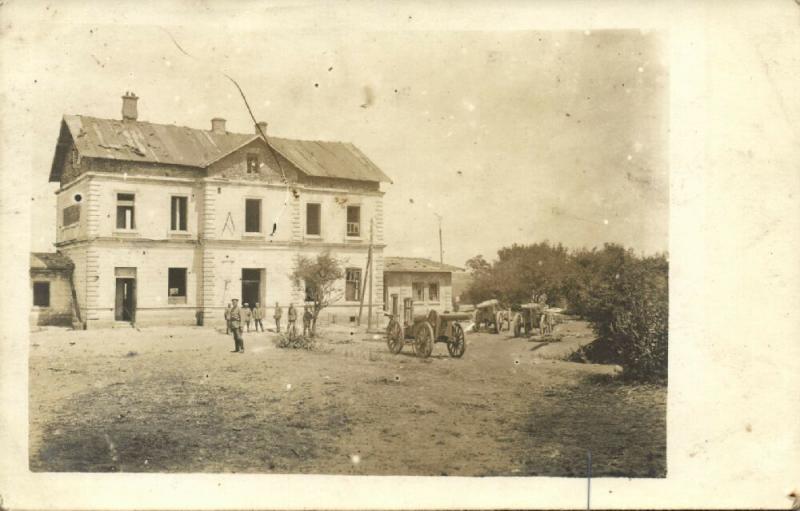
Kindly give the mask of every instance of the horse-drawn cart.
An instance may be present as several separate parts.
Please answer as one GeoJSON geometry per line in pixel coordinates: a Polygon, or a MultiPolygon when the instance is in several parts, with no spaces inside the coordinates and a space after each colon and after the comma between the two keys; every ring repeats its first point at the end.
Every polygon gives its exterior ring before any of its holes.
{"type": "Polygon", "coordinates": [[[463,356],[466,348],[466,342],[463,329],[458,322],[470,319],[470,313],[440,313],[431,309],[428,314],[415,316],[412,309],[407,310],[402,324],[392,315],[387,328],[387,344],[391,353],[398,354],[406,343],[411,344],[416,355],[424,359],[431,355],[434,343],[445,343],[450,356],[456,358],[463,356]]]}

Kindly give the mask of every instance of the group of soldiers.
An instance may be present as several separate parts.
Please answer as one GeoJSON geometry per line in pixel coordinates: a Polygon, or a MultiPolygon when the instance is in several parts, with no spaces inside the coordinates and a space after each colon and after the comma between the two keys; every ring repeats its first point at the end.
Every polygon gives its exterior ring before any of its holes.
{"type": "MultiPolygon", "coordinates": [[[[226,322],[226,334],[232,334],[235,342],[235,348],[233,352],[244,353],[244,342],[242,336],[243,331],[242,324],[244,324],[247,332],[250,332],[251,320],[257,333],[260,329],[264,332],[262,320],[264,316],[264,311],[259,302],[252,306],[245,302],[240,309],[238,299],[234,298],[227,306],[224,315],[226,322]]],[[[288,321],[286,332],[296,336],[297,330],[296,324],[297,318],[297,311],[291,302],[287,311],[288,321]]],[[[309,335],[313,316],[309,307],[305,305],[303,316],[303,336],[309,335]]],[[[277,333],[281,332],[282,307],[276,301],[273,316],[277,333]]]]}

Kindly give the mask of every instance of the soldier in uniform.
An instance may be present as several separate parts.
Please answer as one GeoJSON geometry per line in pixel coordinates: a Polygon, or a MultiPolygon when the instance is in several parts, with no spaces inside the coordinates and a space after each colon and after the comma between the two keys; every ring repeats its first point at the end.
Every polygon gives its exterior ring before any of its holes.
{"type": "Polygon", "coordinates": [[[230,326],[235,342],[235,348],[234,352],[244,353],[244,348],[241,325],[241,318],[242,312],[238,306],[238,299],[232,299],[232,306],[230,310],[230,326]]]}
{"type": "Polygon", "coordinates": [[[296,328],[297,312],[294,306],[291,302],[288,311],[288,317],[287,332],[292,332],[296,335],[296,328]]]}
{"type": "Polygon", "coordinates": [[[276,326],[276,332],[280,334],[280,325],[282,314],[282,310],[278,302],[276,302],[275,305],[274,318],[276,326]]]}
{"type": "Polygon", "coordinates": [[[262,320],[263,316],[263,312],[262,308],[257,301],[253,309],[253,313],[254,327],[256,332],[258,331],[260,326],[262,333],[264,330],[262,320]]]}
{"type": "Polygon", "coordinates": [[[224,314],[224,316],[226,324],[226,335],[229,335],[230,333],[231,326],[230,322],[230,318],[231,304],[229,303],[226,307],[224,314]]]}
{"type": "Polygon", "coordinates": [[[303,323],[303,336],[307,336],[311,331],[311,324],[313,316],[308,306],[304,306],[303,323]]]}
{"type": "Polygon", "coordinates": [[[242,310],[242,319],[245,323],[247,332],[251,331],[250,330],[250,324],[252,313],[252,311],[248,303],[244,302],[242,310]]]}

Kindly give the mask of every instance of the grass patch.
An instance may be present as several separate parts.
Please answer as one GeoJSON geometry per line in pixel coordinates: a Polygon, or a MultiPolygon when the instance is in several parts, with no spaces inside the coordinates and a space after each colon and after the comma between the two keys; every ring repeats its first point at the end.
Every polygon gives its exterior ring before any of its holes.
{"type": "Polygon", "coordinates": [[[568,476],[586,477],[587,452],[591,451],[593,477],[637,477],[660,478],[666,477],[666,388],[658,385],[631,385],[609,375],[593,375],[581,380],[577,386],[553,388],[545,394],[546,400],[533,408],[527,423],[527,446],[521,474],[529,476],[558,474],[568,476]]]}

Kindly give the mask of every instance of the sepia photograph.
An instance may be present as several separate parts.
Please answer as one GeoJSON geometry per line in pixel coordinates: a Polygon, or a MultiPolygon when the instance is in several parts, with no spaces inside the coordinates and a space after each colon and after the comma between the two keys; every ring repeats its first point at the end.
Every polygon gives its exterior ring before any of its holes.
{"type": "Polygon", "coordinates": [[[152,2],[0,2],[0,237],[0,325],[0,509],[264,509],[800,508],[798,423],[786,397],[797,394],[800,218],[800,104],[792,93],[800,73],[795,47],[800,10],[796,2],[679,3],[585,2],[412,3],[179,0],[152,2]]]}
{"type": "Polygon", "coordinates": [[[589,465],[594,476],[665,477],[668,320],[668,76],[660,33],[637,30],[371,33],[271,33],[130,27],[69,26],[36,49],[55,66],[79,68],[82,78],[54,94],[36,129],[31,266],[30,469],[49,472],[217,472],[469,476],[586,476],[589,465]]]}

